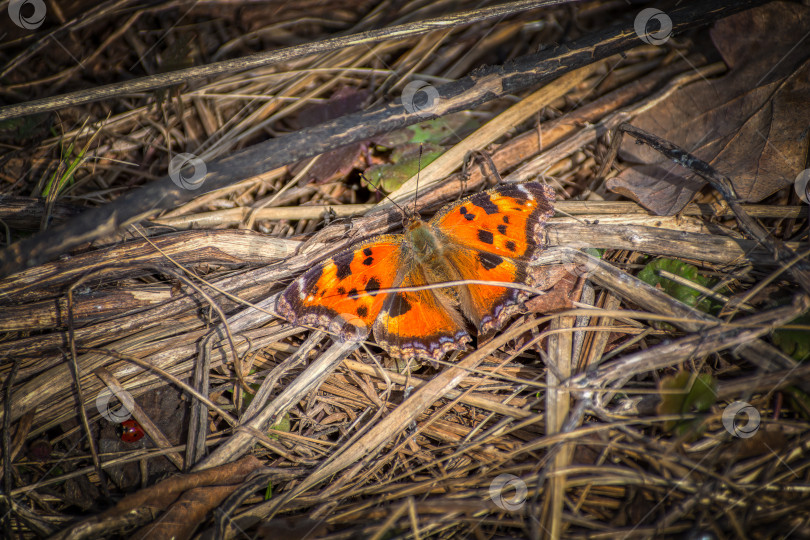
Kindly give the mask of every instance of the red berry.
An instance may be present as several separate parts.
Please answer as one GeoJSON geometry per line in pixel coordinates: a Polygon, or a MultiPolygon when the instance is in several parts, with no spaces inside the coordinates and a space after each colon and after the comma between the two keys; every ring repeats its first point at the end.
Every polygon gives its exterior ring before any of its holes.
{"type": "Polygon", "coordinates": [[[117,426],[117,431],[122,441],[129,443],[134,443],[141,439],[145,434],[144,430],[136,420],[128,419],[117,426]]]}

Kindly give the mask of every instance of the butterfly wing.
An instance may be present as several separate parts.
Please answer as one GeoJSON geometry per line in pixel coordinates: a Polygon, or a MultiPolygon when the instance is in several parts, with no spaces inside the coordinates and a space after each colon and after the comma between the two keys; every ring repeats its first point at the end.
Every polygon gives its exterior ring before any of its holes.
{"type": "Polygon", "coordinates": [[[523,294],[514,288],[471,284],[459,287],[385,293],[378,290],[394,287],[418,287],[454,279],[484,280],[517,283],[527,281],[526,265],[538,247],[537,242],[544,223],[552,214],[553,191],[547,186],[531,183],[520,185],[506,185],[468,197],[446,207],[428,223],[432,245],[440,246],[441,254],[434,258],[418,255],[421,244],[413,241],[421,235],[394,235],[382,236],[338,254],[308,270],[282,293],[277,304],[278,313],[292,322],[334,331],[343,339],[364,339],[372,325],[377,342],[393,356],[408,358],[415,356],[436,360],[449,351],[461,349],[471,340],[457,307],[477,325],[481,333],[500,327],[517,308],[523,294]],[[409,245],[404,250],[405,238],[409,238],[409,245]]]}
{"type": "Polygon", "coordinates": [[[339,339],[365,339],[380,311],[387,294],[375,291],[392,287],[399,263],[402,235],[387,235],[375,238],[341,252],[311,268],[288,286],[277,301],[277,312],[292,323],[316,327],[336,333],[339,339]]]}
{"type": "MultiPolygon", "coordinates": [[[[422,289],[420,290],[390,293],[374,325],[374,335],[377,343],[388,351],[391,356],[403,358],[419,357],[437,360],[449,351],[462,349],[471,339],[461,316],[455,308],[458,301],[437,289],[422,289]]],[[[403,276],[397,287],[417,287],[427,285],[431,280],[427,279],[421,266],[408,262],[402,272],[403,276]]]]}
{"type": "MultiPolygon", "coordinates": [[[[527,264],[538,248],[538,242],[545,223],[553,214],[552,204],[556,196],[549,186],[536,183],[503,185],[465,198],[445,208],[431,220],[430,224],[450,247],[444,252],[451,267],[457,270],[459,279],[480,280],[520,283],[527,282],[527,264]]],[[[473,284],[467,284],[461,289],[461,306],[466,316],[476,323],[481,334],[501,327],[509,317],[518,310],[518,305],[526,295],[516,288],[473,284]]]]}

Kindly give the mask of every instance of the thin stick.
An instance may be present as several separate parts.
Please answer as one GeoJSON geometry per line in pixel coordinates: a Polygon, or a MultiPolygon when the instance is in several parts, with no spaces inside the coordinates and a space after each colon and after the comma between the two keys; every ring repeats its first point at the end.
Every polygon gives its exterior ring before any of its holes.
{"type": "Polygon", "coordinates": [[[70,286],[67,292],[67,315],[69,352],[69,359],[70,371],[73,377],[79,404],[78,409],[82,426],[88,443],[94,467],[99,478],[99,483],[101,490],[109,499],[110,495],[106,482],[106,476],[102,470],[101,465],[96,446],[95,439],[91,431],[85,407],[85,403],[77,357],[73,319],[73,291],[91,277],[92,273],[81,278],[70,286]]]}
{"type": "Polygon", "coordinates": [[[452,14],[441,17],[341,37],[337,37],[216,63],[159,74],[123,82],[0,108],[0,120],[35,114],[107,99],[167,87],[221,74],[247,70],[291,61],[315,54],[334,51],[356,45],[368,45],[394,39],[398,40],[421,35],[437,30],[504,17],[526,10],[568,3],[568,0],[520,0],[515,2],[493,7],[452,14]]]}

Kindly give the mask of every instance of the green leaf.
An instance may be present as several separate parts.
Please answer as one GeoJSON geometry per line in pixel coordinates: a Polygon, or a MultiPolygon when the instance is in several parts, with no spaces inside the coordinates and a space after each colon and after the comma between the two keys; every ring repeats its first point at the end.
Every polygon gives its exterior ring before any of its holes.
{"type": "MultiPolygon", "coordinates": [[[[41,195],[47,197],[53,193],[53,195],[59,194],[68,186],[73,184],[75,171],[86,161],[88,150],[101,130],[94,132],[92,136],[71,160],[75,150],[74,142],[71,142],[65,150],[64,141],[60,146],[60,162],[56,169],[47,182],[41,195]]],[[[83,127],[88,122],[84,122],[83,127]]]]}
{"type": "Polygon", "coordinates": [[[265,493],[264,499],[265,501],[269,500],[272,496],[272,482],[268,482],[268,484],[265,493]]]}
{"type": "Polygon", "coordinates": [[[712,280],[699,274],[697,267],[674,259],[660,258],[645,266],[639,273],[637,277],[648,284],[662,288],[665,292],[684,303],[705,312],[720,307],[709,298],[705,297],[701,292],[688,286],[660,276],[659,271],[663,270],[681,277],[705,288],[710,289],[713,284],[712,280]]]}
{"type": "MultiPolygon", "coordinates": [[[[276,424],[270,427],[270,430],[272,431],[291,432],[291,421],[290,417],[287,412],[280,421],[276,424]]],[[[279,439],[279,436],[268,432],[268,437],[272,439],[279,439]]]]}
{"type": "MultiPolygon", "coordinates": [[[[250,404],[255,394],[259,390],[260,386],[257,382],[256,383],[247,385],[253,390],[253,394],[249,393],[245,391],[242,392],[242,405],[245,410],[250,404]]],[[[251,370],[251,374],[252,374],[254,370],[251,370]]]]}
{"type": "Polygon", "coordinates": [[[594,258],[602,259],[606,250],[602,248],[585,248],[581,250],[594,258]]]}
{"type": "MultiPolygon", "coordinates": [[[[810,331],[807,329],[801,329],[779,328],[773,332],[772,337],[773,342],[785,353],[791,356],[798,361],[804,361],[810,358],[810,331]]],[[[805,314],[787,324],[790,326],[810,326],[810,314],[805,314]]]]}
{"type": "MultiPolygon", "coordinates": [[[[694,374],[688,371],[681,371],[675,375],[663,378],[658,385],[661,393],[661,401],[657,408],[659,415],[680,415],[706,412],[716,403],[717,391],[717,381],[709,374],[694,374]]],[[[696,436],[703,430],[703,420],[699,418],[685,420],[668,420],[664,422],[663,429],[668,432],[674,432],[680,436],[691,432],[696,436]]]]}
{"type": "Polygon", "coordinates": [[[792,408],[797,411],[800,416],[805,419],[810,419],[810,395],[804,392],[796,386],[790,386],[784,391],[788,397],[792,408]]]}
{"type": "MultiPolygon", "coordinates": [[[[390,193],[396,190],[405,182],[419,172],[420,158],[418,145],[412,145],[401,148],[397,148],[393,151],[390,157],[392,163],[372,166],[364,172],[373,187],[379,188],[386,193],[390,193]]],[[[421,162],[421,168],[425,167],[445,152],[444,148],[431,144],[425,144],[422,149],[421,162]]]]}
{"type": "Polygon", "coordinates": [[[428,144],[440,144],[446,140],[450,140],[454,143],[481,126],[481,122],[473,117],[467,112],[461,112],[431,120],[427,120],[414,125],[374,137],[374,143],[389,148],[396,148],[402,145],[423,143],[428,144]]]}

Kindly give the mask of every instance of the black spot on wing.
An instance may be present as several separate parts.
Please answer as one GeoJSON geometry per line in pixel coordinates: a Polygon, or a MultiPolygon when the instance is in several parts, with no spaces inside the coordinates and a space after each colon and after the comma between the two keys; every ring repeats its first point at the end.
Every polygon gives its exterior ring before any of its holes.
{"type": "Polygon", "coordinates": [[[356,300],[358,295],[358,292],[356,288],[352,288],[348,293],[348,297],[356,300]]]}
{"type": "Polygon", "coordinates": [[[336,275],[339,280],[342,280],[351,275],[351,263],[354,257],[353,251],[344,251],[335,256],[333,260],[336,267],[336,275]]]}
{"type": "Polygon", "coordinates": [[[491,270],[499,265],[503,262],[503,258],[493,254],[487,253],[479,252],[477,257],[482,266],[487,270],[491,270]]]}
{"type": "Polygon", "coordinates": [[[505,247],[510,251],[516,251],[516,244],[512,241],[510,240],[505,243],[505,247]]]}
{"type": "Polygon", "coordinates": [[[368,281],[366,285],[366,291],[373,296],[375,296],[377,291],[380,289],[380,285],[379,281],[375,278],[371,277],[368,281]]]}
{"type": "Polygon", "coordinates": [[[501,224],[497,226],[498,233],[506,235],[507,229],[506,225],[501,224]]]}
{"type": "Polygon", "coordinates": [[[470,198],[470,202],[476,206],[481,208],[489,215],[496,213],[499,211],[498,207],[492,201],[489,194],[485,193],[478,193],[470,198]]]}
{"type": "Polygon", "coordinates": [[[400,293],[401,294],[396,294],[392,301],[390,310],[389,311],[391,317],[398,317],[407,313],[411,310],[412,307],[410,303],[404,295],[400,293]]]}
{"type": "Polygon", "coordinates": [[[464,216],[465,220],[471,221],[475,219],[476,215],[470,212],[466,209],[467,208],[463,206],[459,209],[459,213],[464,216]]]}
{"type": "Polygon", "coordinates": [[[368,247],[363,250],[363,254],[368,257],[370,257],[372,254],[372,250],[368,247]]]}
{"type": "Polygon", "coordinates": [[[338,287],[337,290],[338,295],[342,296],[346,294],[346,292],[344,288],[342,287],[338,287]]]}
{"type": "Polygon", "coordinates": [[[363,262],[362,264],[366,266],[370,266],[373,262],[373,258],[371,257],[367,257],[363,262]]]}
{"type": "Polygon", "coordinates": [[[509,216],[503,216],[503,221],[505,224],[509,224],[510,223],[509,218],[509,216]]]}
{"type": "Polygon", "coordinates": [[[494,240],[494,236],[493,236],[492,232],[480,229],[477,234],[479,240],[484,243],[489,244],[493,244],[494,240]]]}
{"type": "Polygon", "coordinates": [[[365,318],[368,314],[368,310],[367,307],[363,306],[359,306],[357,309],[357,313],[361,318],[365,318]]]}

